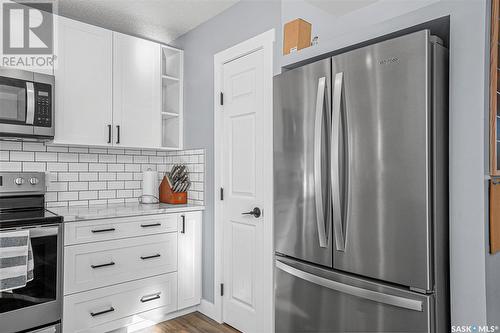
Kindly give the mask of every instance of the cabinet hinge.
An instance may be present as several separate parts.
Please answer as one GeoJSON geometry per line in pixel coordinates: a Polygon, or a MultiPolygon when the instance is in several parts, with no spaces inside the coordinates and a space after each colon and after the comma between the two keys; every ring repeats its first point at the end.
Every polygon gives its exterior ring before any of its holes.
{"type": "Polygon", "coordinates": [[[220,191],[220,200],[223,201],[224,199],[224,190],[221,186],[220,191]]]}
{"type": "Polygon", "coordinates": [[[221,91],[220,94],[220,105],[225,105],[223,104],[224,102],[223,94],[221,91]]]}
{"type": "Polygon", "coordinates": [[[222,282],[220,285],[220,295],[223,296],[224,296],[224,285],[222,282]]]}

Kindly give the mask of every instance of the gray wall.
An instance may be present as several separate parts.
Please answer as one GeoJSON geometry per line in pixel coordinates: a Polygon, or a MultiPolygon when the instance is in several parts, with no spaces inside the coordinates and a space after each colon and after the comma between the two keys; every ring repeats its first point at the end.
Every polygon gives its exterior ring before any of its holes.
{"type": "Polygon", "coordinates": [[[203,218],[203,298],[212,302],[214,298],[214,147],[213,87],[214,81],[213,72],[214,54],[266,31],[273,28],[277,29],[276,35],[280,37],[281,15],[281,5],[279,1],[260,1],[244,0],[172,42],[170,44],[185,50],[184,76],[185,80],[184,101],[184,148],[205,148],[206,165],[205,200],[206,208],[203,218]]]}

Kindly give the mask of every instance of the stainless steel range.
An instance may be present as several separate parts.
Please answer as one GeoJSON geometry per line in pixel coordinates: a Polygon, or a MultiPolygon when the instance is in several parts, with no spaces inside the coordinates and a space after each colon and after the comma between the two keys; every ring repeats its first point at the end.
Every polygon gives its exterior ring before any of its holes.
{"type": "Polygon", "coordinates": [[[62,218],[45,209],[45,173],[4,173],[0,172],[0,261],[0,282],[5,282],[0,292],[0,327],[2,333],[25,332],[60,332],[62,306],[62,218]],[[17,232],[27,234],[31,246],[30,259],[33,263],[31,280],[26,282],[24,286],[11,289],[5,287],[8,283],[12,269],[10,262],[15,258],[9,258],[8,251],[12,250],[5,246],[7,237],[17,232]]]}

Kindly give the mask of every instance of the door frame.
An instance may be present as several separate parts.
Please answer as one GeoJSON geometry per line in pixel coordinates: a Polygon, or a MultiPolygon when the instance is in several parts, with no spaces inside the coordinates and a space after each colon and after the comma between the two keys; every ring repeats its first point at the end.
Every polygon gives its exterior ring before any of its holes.
{"type": "Polygon", "coordinates": [[[263,133],[265,142],[270,143],[263,147],[264,160],[264,184],[267,184],[264,189],[263,217],[264,229],[264,253],[269,254],[263,257],[264,265],[264,278],[263,295],[270,295],[265,298],[264,307],[262,313],[262,332],[274,332],[274,260],[273,229],[273,102],[273,60],[275,37],[275,28],[263,33],[220,52],[214,55],[214,199],[214,294],[215,320],[223,323],[223,300],[221,294],[220,286],[223,281],[223,225],[222,221],[223,213],[223,203],[220,199],[220,189],[223,185],[223,177],[221,168],[223,161],[223,108],[220,104],[220,94],[223,82],[223,68],[224,64],[259,50],[263,50],[264,58],[263,67],[264,91],[263,89],[264,111],[263,117],[264,121],[263,133]]]}

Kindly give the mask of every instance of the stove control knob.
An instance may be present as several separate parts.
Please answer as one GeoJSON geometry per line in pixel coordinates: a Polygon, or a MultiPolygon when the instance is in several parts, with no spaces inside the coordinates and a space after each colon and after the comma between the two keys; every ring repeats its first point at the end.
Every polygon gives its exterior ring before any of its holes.
{"type": "Polygon", "coordinates": [[[39,183],[39,179],[35,177],[31,177],[29,181],[31,185],[37,185],[39,183]]]}
{"type": "Polygon", "coordinates": [[[15,184],[20,185],[24,184],[25,180],[23,178],[19,177],[14,180],[15,184]]]}

